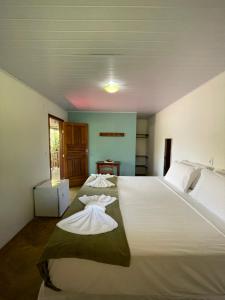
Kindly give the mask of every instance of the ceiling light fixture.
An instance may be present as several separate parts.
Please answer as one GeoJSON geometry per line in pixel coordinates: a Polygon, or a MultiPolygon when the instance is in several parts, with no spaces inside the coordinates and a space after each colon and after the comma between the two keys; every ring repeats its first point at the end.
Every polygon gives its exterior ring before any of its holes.
{"type": "Polygon", "coordinates": [[[115,93],[119,91],[120,90],[120,86],[118,82],[112,81],[108,81],[110,82],[105,83],[103,87],[106,92],[111,93],[115,93]]]}

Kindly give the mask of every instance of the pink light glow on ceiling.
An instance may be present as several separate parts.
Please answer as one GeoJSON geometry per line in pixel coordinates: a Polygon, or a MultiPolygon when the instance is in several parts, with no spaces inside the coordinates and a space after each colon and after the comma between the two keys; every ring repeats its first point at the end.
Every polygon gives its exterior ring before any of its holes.
{"type": "Polygon", "coordinates": [[[67,94],[65,97],[74,107],[75,108],[79,110],[89,110],[112,111],[134,111],[138,109],[136,101],[136,98],[130,98],[128,102],[125,93],[121,92],[121,91],[117,93],[113,94],[109,94],[103,91],[98,91],[92,92],[94,91],[82,92],[78,92],[74,91],[67,94]]]}
{"type": "Polygon", "coordinates": [[[70,93],[66,95],[66,98],[75,108],[80,109],[88,108],[90,102],[88,98],[83,96],[81,97],[77,96],[77,93],[73,92],[75,93],[70,93]]]}

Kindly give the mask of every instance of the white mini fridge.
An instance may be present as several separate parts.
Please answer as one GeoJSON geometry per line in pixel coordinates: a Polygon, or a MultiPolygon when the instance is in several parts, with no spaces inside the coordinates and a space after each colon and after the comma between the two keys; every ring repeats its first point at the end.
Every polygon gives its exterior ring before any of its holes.
{"type": "Polygon", "coordinates": [[[34,202],[35,216],[58,217],[62,216],[65,211],[69,205],[69,180],[67,179],[57,181],[53,181],[49,180],[42,183],[34,187],[34,202]]]}

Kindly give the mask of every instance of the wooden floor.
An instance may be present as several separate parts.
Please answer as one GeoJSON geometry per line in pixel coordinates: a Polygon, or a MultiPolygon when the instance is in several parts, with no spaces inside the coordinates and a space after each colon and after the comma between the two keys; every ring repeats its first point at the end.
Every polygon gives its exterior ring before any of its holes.
{"type": "Polygon", "coordinates": [[[27,225],[4,247],[0,251],[0,300],[36,300],[40,286],[41,280],[36,264],[49,237],[59,219],[57,218],[36,218],[27,225]]]}
{"type": "MultiPolygon", "coordinates": [[[[37,268],[36,265],[45,245],[59,218],[47,218],[35,218],[27,225],[4,247],[0,251],[0,300],[37,300],[38,292],[42,281],[37,268]]],[[[70,190],[70,198],[72,202],[79,188],[74,188],[70,190]]]]}

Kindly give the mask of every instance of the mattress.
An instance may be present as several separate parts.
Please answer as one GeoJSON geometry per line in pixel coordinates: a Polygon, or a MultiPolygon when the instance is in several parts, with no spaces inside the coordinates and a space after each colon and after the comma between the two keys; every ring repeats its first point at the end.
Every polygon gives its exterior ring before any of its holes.
{"type": "Polygon", "coordinates": [[[63,291],[57,293],[47,288],[42,285],[39,295],[39,300],[57,299],[61,300],[80,299],[163,299],[202,299],[206,300],[225,299],[225,224],[193,201],[187,194],[181,194],[174,190],[158,177],[124,177],[118,177],[118,186],[120,201],[120,207],[123,218],[126,233],[131,253],[131,267],[125,267],[115,266],[82,259],[70,258],[51,260],[49,264],[51,281],[63,291]]]}

